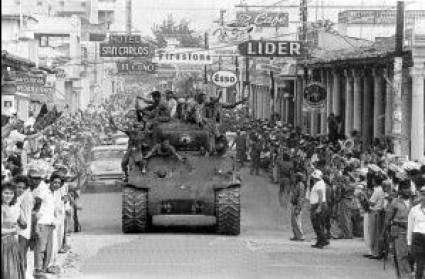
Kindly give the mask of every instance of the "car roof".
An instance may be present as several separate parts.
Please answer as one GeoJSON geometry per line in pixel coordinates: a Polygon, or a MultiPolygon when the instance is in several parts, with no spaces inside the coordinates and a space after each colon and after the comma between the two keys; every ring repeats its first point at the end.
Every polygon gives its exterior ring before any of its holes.
{"type": "Polygon", "coordinates": [[[116,150],[121,151],[121,150],[125,151],[127,150],[127,146],[125,145],[99,145],[101,146],[96,146],[92,148],[92,151],[101,151],[116,150]]]}

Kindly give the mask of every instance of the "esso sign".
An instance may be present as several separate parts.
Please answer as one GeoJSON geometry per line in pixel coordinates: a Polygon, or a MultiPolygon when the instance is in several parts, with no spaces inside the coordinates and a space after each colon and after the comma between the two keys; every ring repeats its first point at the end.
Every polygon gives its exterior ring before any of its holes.
{"type": "Polygon", "coordinates": [[[230,71],[216,71],[212,76],[212,81],[216,86],[225,88],[230,87],[236,84],[238,80],[236,74],[230,71]]]}

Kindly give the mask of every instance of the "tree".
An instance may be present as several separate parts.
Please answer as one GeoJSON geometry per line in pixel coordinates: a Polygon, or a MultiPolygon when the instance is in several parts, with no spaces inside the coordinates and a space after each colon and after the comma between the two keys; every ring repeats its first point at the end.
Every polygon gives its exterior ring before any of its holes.
{"type": "Polygon", "coordinates": [[[160,24],[153,24],[152,31],[155,37],[157,43],[159,47],[165,47],[167,44],[166,39],[173,38],[177,39],[181,47],[202,47],[202,36],[196,35],[194,30],[189,27],[190,21],[186,19],[182,19],[179,24],[176,22],[171,14],[160,24]]]}

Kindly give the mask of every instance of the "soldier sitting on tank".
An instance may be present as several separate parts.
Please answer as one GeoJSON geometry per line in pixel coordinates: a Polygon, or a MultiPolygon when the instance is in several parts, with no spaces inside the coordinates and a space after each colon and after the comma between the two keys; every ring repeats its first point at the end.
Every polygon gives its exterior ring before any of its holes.
{"type": "Polygon", "coordinates": [[[173,145],[172,146],[167,138],[160,143],[156,144],[144,157],[144,159],[148,159],[153,156],[156,155],[163,157],[174,156],[180,161],[184,161],[183,157],[179,155],[173,145]]]}
{"type": "Polygon", "coordinates": [[[129,137],[128,144],[128,148],[122,159],[121,166],[125,176],[124,181],[126,182],[128,178],[128,166],[131,158],[132,158],[136,166],[137,166],[142,170],[142,174],[146,172],[146,163],[143,159],[143,155],[144,143],[146,139],[148,132],[144,130],[144,122],[133,121],[128,129],[118,128],[114,121],[112,116],[110,114],[109,120],[111,127],[124,133],[129,137]],[[142,158],[142,160],[139,159],[142,158]]]}

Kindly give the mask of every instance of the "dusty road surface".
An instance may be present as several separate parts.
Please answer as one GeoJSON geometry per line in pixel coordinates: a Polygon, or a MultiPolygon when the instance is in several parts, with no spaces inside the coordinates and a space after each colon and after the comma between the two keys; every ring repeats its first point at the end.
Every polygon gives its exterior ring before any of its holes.
{"type": "Polygon", "coordinates": [[[362,239],[332,241],[330,246],[322,250],[313,249],[309,246],[314,242],[311,226],[308,222],[308,213],[305,212],[305,229],[307,233],[307,241],[302,243],[288,241],[291,237],[288,210],[280,208],[277,197],[278,186],[270,183],[264,176],[254,177],[243,172],[243,184],[241,201],[242,207],[242,224],[241,235],[236,237],[218,236],[207,231],[186,233],[171,231],[134,235],[121,234],[121,193],[103,193],[87,194],[82,197],[83,210],[81,214],[83,233],[73,234],[71,240],[72,252],[68,254],[63,271],[59,278],[85,279],[134,278],[313,278],[338,278],[383,279],[394,278],[394,272],[391,267],[384,270],[381,261],[363,259],[362,255],[365,251],[362,239]]]}

